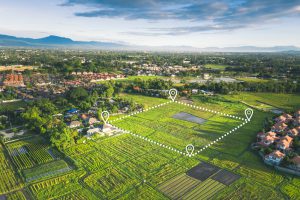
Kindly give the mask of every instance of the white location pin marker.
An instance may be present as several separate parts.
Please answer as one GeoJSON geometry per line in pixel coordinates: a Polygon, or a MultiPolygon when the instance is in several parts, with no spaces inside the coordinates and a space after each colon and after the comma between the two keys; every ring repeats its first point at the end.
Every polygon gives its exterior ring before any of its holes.
{"type": "Polygon", "coordinates": [[[174,89],[170,89],[169,91],[169,95],[173,102],[174,100],[175,102],[176,97],[178,93],[178,91],[177,90],[173,88],[174,89]]]}
{"type": "Polygon", "coordinates": [[[106,124],[109,118],[109,112],[108,111],[104,111],[101,113],[101,117],[105,124],[106,124]]]}
{"type": "Polygon", "coordinates": [[[186,146],[186,151],[189,156],[191,156],[194,150],[194,146],[191,144],[190,144],[186,146]]]}
{"type": "Polygon", "coordinates": [[[253,109],[249,108],[248,107],[245,111],[245,115],[248,121],[250,121],[250,120],[252,117],[253,113],[253,109]]]}

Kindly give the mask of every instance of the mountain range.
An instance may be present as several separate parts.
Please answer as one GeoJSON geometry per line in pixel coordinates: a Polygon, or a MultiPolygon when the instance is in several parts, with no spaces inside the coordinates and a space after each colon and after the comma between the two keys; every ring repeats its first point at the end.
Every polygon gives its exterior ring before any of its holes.
{"type": "Polygon", "coordinates": [[[87,41],[75,41],[69,38],[62,37],[53,35],[47,37],[35,39],[33,38],[26,38],[18,37],[7,35],[0,34],[0,47],[15,47],[38,48],[52,48],[87,49],[115,50],[147,51],[161,51],[184,52],[271,52],[294,51],[300,51],[300,48],[295,46],[284,46],[262,47],[250,46],[228,47],[222,47],[224,48],[214,47],[198,48],[190,46],[145,46],[131,45],[119,43],[109,42],[87,41]]]}

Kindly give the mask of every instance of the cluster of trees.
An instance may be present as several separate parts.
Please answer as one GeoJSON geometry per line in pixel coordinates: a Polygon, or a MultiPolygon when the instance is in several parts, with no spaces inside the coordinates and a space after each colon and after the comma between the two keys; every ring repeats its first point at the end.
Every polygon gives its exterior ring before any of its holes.
{"type": "Polygon", "coordinates": [[[166,90],[171,88],[173,84],[171,80],[167,81],[160,79],[153,79],[145,80],[138,78],[134,80],[128,85],[127,89],[130,89],[135,86],[139,87],[145,90],[150,89],[162,90],[166,90]]]}
{"type": "Polygon", "coordinates": [[[255,92],[263,92],[284,93],[299,93],[300,91],[300,84],[299,82],[287,81],[271,81],[267,82],[258,83],[254,82],[235,82],[231,83],[223,82],[215,83],[217,82],[210,82],[206,84],[202,85],[195,83],[189,84],[183,87],[186,88],[192,89],[194,88],[211,91],[222,94],[228,94],[234,92],[246,91],[255,92]]]}
{"type": "Polygon", "coordinates": [[[52,145],[56,147],[61,150],[63,150],[70,146],[74,144],[78,138],[78,134],[77,130],[69,129],[63,121],[54,115],[58,113],[58,109],[49,99],[41,99],[32,103],[27,107],[25,112],[21,114],[27,129],[35,133],[40,134],[49,139],[52,145]]]}

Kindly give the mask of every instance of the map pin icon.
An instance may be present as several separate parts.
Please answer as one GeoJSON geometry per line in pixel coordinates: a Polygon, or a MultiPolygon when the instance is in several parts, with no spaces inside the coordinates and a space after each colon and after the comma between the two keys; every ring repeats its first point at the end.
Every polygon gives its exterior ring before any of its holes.
{"type": "Polygon", "coordinates": [[[170,89],[169,92],[169,97],[173,100],[171,101],[175,101],[178,91],[177,90],[173,88],[174,89],[170,89]]]}
{"type": "Polygon", "coordinates": [[[250,120],[252,117],[253,113],[253,109],[249,108],[248,107],[245,111],[245,115],[248,121],[250,121],[250,120]]]}
{"type": "Polygon", "coordinates": [[[106,124],[109,118],[109,112],[108,111],[104,111],[101,113],[101,117],[105,124],[106,124]]]}
{"type": "Polygon", "coordinates": [[[190,144],[186,146],[186,151],[189,156],[191,156],[194,150],[194,146],[191,144],[190,144]]]}

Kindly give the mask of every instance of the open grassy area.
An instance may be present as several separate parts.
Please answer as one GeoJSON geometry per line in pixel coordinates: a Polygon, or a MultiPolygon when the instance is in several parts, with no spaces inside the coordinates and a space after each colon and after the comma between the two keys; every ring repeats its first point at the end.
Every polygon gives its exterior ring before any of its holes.
{"type": "Polygon", "coordinates": [[[265,83],[269,81],[269,80],[257,78],[251,77],[245,77],[241,78],[237,78],[237,80],[248,82],[253,83],[265,83]]]}
{"type": "Polygon", "coordinates": [[[283,109],[287,111],[294,111],[300,107],[300,94],[290,94],[270,93],[257,93],[243,92],[238,94],[232,95],[225,95],[224,97],[231,100],[236,101],[246,102],[248,104],[258,108],[258,109],[262,109],[266,108],[268,110],[276,108],[283,109]]]}
{"type": "MultiPolygon", "coordinates": [[[[176,103],[171,103],[155,109],[135,115],[135,116],[112,123],[116,126],[140,135],[145,136],[150,139],[183,151],[187,144],[193,144],[197,150],[223,135],[228,131],[234,128],[243,122],[234,119],[206,111],[198,110],[176,103]],[[198,124],[191,122],[173,118],[172,116],[180,112],[184,112],[189,113],[196,117],[198,117],[207,121],[202,124],[198,124]]],[[[225,109],[223,108],[219,108],[218,111],[225,109]]]]}
{"type": "Polygon", "coordinates": [[[136,95],[134,94],[122,93],[121,92],[120,97],[130,100],[139,104],[143,104],[145,107],[145,109],[150,107],[164,103],[170,101],[167,99],[157,98],[146,96],[141,95],[137,94],[136,95]]]}
{"type": "Polygon", "coordinates": [[[226,67],[228,67],[228,65],[224,65],[210,64],[205,64],[204,67],[213,69],[218,70],[225,70],[226,67]]]}

